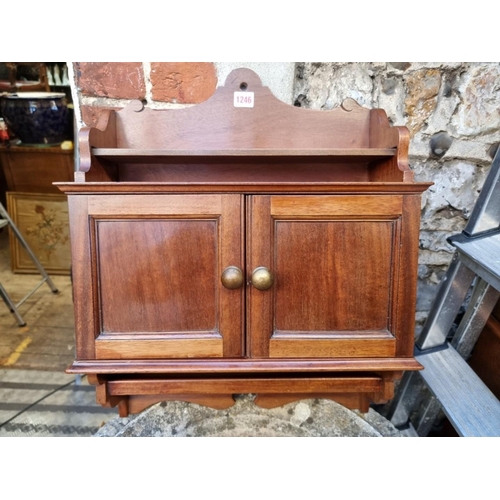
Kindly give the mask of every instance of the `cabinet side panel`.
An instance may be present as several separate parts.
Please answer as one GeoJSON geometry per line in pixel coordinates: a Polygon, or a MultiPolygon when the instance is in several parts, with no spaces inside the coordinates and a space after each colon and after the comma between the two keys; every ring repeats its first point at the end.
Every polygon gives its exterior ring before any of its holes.
{"type": "Polygon", "coordinates": [[[395,333],[397,340],[397,348],[396,355],[403,357],[412,357],[414,348],[414,337],[416,302],[417,284],[419,238],[421,206],[421,195],[410,195],[404,197],[403,207],[399,269],[399,278],[396,311],[395,333]]]}
{"type": "Polygon", "coordinates": [[[91,359],[95,357],[94,340],[97,334],[96,329],[97,322],[95,317],[94,296],[95,284],[93,280],[89,231],[88,202],[88,196],[76,195],[69,195],[68,200],[72,261],[72,277],[75,318],[76,354],[76,359],[91,359]]]}

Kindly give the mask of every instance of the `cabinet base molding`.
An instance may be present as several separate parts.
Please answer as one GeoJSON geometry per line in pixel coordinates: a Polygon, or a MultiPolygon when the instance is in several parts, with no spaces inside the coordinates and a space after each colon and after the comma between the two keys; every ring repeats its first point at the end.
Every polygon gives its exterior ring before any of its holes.
{"type": "Polygon", "coordinates": [[[145,375],[199,374],[222,373],[230,374],[249,373],[286,373],[317,372],[332,373],[365,372],[369,371],[377,373],[422,370],[423,366],[414,358],[393,357],[395,358],[341,358],[319,359],[227,359],[198,359],[122,360],[76,360],[65,372],[69,374],[84,374],[91,375],[97,373],[104,375],[140,374],[145,375]]]}
{"type": "Polygon", "coordinates": [[[285,376],[285,377],[256,376],[213,378],[189,378],[167,377],[125,378],[92,374],[88,376],[89,382],[96,386],[96,401],[104,407],[113,407],[117,406],[121,417],[137,413],[154,404],[164,401],[184,401],[202,405],[217,409],[227,409],[234,404],[233,394],[256,394],[255,404],[263,408],[274,408],[297,400],[318,398],[331,399],[351,409],[357,409],[363,412],[368,412],[370,402],[383,403],[392,398],[394,385],[393,380],[399,378],[401,374],[397,372],[386,372],[380,375],[366,376],[355,376],[344,374],[334,376],[302,377],[285,376]]]}

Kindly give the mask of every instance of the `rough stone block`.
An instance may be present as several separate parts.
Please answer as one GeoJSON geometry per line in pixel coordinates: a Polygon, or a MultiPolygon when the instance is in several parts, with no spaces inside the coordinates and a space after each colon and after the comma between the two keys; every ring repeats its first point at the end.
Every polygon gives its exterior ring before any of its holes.
{"type": "Polygon", "coordinates": [[[436,108],[437,100],[441,82],[441,75],[438,69],[423,69],[408,74],[405,78],[406,85],[408,90],[405,101],[405,110],[408,117],[407,125],[412,135],[419,131],[424,125],[436,108]]]}
{"type": "Polygon", "coordinates": [[[226,410],[216,410],[195,404],[175,401],[157,404],[136,415],[121,419],[118,417],[107,422],[94,436],[99,437],[397,437],[401,434],[391,423],[371,408],[366,414],[351,410],[333,401],[322,399],[310,399],[288,404],[278,408],[264,409],[254,405],[254,395],[238,395],[234,406],[226,410]]]}
{"type": "Polygon", "coordinates": [[[138,62],[77,62],[74,66],[77,81],[77,85],[83,95],[100,97],[104,97],[122,99],[144,99],[146,91],[142,63],[138,62]]]}
{"type": "Polygon", "coordinates": [[[393,125],[405,125],[406,121],[404,113],[405,88],[401,77],[395,76],[388,78],[382,75],[378,75],[374,81],[374,92],[377,97],[375,98],[374,106],[383,109],[386,113],[389,119],[393,125]]]}
{"type": "Polygon", "coordinates": [[[299,69],[304,77],[296,82],[295,95],[295,101],[302,95],[306,97],[303,106],[315,109],[332,109],[339,106],[346,98],[352,98],[365,107],[371,108],[373,104],[373,85],[372,76],[373,72],[369,63],[304,63],[299,69]]]}
{"type": "Polygon", "coordinates": [[[217,86],[217,77],[214,64],[210,62],[199,62],[195,63],[185,62],[152,62],[150,75],[152,87],[152,96],[154,100],[158,101],[189,104],[200,103],[208,99],[214,92],[217,86]]]}
{"type": "Polygon", "coordinates": [[[498,91],[498,83],[500,79],[500,68],[498,63],[487,64],[483,64],[473,67],[462,75],[459,88],[462,98],[462,102],[459,107],[457,112],[453,117],[452,124],[458,133],[467,136],[473,136],[487,133],[493,131],[498,131],[499,127],[500,111],[500,94],[498,91]]]}
{"type": "Polygon", "coordinates": [[[452,117],[455,112],[460,101],[459,97],[455,95],[446,96],[447,89],[441,89],[440,95],[438,97],[435,109],[428,119],[426,125],[425,132],[429,134],[433,134],[445,131],[450,131],[449,125],[452,117]]]}

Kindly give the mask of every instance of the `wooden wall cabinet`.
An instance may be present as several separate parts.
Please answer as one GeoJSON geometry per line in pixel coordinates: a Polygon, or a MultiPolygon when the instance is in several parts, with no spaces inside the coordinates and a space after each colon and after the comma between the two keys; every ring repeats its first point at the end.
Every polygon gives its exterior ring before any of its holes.
{"type": "Polygon", "coordinates": [[[69,198],[76,325],[76,359],[68,373],[85,373],[97,387],[97,400],[104,405],[119,405],[120,414],[134,413],[159,400],[180,399],[222,408],[232,405],[234,393],[257,393],[256,403],[268,408],[301,398],[327,397],[366,412],[371,401],[382,402],[392,398],[393,383],[405,370],[421,369],[413,356],[418,241],[421,193],[431,184],[414,182],[407,163],[409,135],[405,127],[391,127],[383,110],[366,110],[350,99],[336,110],[323,112],[294,108],[276,99],[251,70],[241,69],[232,72],[209,100],[197,106],[176,110],[151,110],[136,101],[121,111],[107,111],[101,121],[101,129],[83,129],[80,133],[80,164],[73,183],[57,183],[69,198]]]}

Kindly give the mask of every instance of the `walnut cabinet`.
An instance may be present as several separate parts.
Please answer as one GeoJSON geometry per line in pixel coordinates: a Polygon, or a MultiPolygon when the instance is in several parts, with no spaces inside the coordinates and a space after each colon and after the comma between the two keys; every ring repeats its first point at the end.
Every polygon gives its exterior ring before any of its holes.
{"type": "Polygon", "coordinates": [[[408,132],[405,127],[391,127],[383,110],[366,110],[350,99],[331,112],[297,109],[276,99],[251,70],[234,70],[206,103],[179,110],[152,110],[135,101],[121,111],[103,111],[97,127],[80,130],[80,164],[73,183],[57,183],[69,198],[76,328],[76,359],[67,372],[87,374],[96,387],[99,403],[119,407],[120,414],[134,413],[160,400],[180,399],[222,408],[232,405],[234,393],[257,393],[256,403],[268,408],[301,398],[326,397],[366,412],[369,403],[386,401],[392,397],[393,383],[405,370],[421,369],[412,356],[421,193],[430,185],[415,182],[407,164],[408,132]]]}

